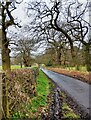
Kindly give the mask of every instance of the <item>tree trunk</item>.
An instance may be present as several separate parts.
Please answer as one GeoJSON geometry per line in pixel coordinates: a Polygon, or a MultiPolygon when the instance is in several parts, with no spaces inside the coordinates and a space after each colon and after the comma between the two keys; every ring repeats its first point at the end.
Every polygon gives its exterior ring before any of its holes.
{"type": "Polygon", "coordinates": [[[3,116],[3,120],[7,120],[5,119],[9,118],[9,113],[8,100],[8,88],[6,78],[6,76],[4,72],[3,74],[2,78],[3,76],[2,85],[2,93],[3,95],[2,102],[3,114],[2,118],[3,116]]]}
{"type": "Polygon", "coordinates": [[[9,43],[6,36],[6,29],[5,25],[6,15],[4,12],[5,12],[5,7],[3,7],[2,10],[2,67],[5,72],[6,70],[10,71],[10,56],[9,55],[10,51],[8,47],[9,43]]]}
{"type": "MultiPolygon", "coordinates": [[[[6,36],[6,29],[5,25],[6,19],[5,8],[6,7],[2,6],[2,12],[1,10],[2,14],[2,67],[4,71],[10,71],[10,56],[9,55],[10,51],[8,47],[9,45],[9,43],[6,36]]],[[[5,78],[5,74],[3,77],[3,82],[2,86],[3,90],[3,99],[2,103],[3,113],[3,119],[4,119],[8,118],[9,114],[8,105],[8,93],[7,82],[5,78]]]]}
{"type": "Polygon", "coordinates": [[[6,36],[6,32],[2,31],[2,68],[4,71],[8,70],[6,71],[10,71],[10,58],[9,53],[10,55],[10,49],[8,47],[8,42],[6,36]]]}
{"type": "Polygon", "coordinates": [[[22,66],[22,61],[20,64],[21,69],[23,65],[22,66]]]}
{"type": "Polygon", "coordinates": [[[73,65],[73,66],[77,66],[77,61],[75,52],[74,47],[71,47],[71,51],[72,59],[73,63],[72,61],[73,65]]]}
{"type": "Polygon", "coordinates": [[[3,114],[2,108],[2,104],[3,106],[2,101],[3,103],[2,96],[3,98],[2,93],[2,74],[4,73],[0,73],[0,120],[2,119],[2,112],[3,114]]]}
{"type": "Polygon", "coordinates": [[[30,67],[30,58],[26,55],[24,55],[23,58],[23,62],[25,67],[30,67]]]}
{"type": "MultiPolygon", "coordinates": [[[[6,37],[6,33],[4,27],[2,27],[2,67],[4,71],[8,71],[9,73],[10,69],[10,59],[9,55],[10,51],[8,47],[8,42],[6,37]]],[[[8,88],[7,83],[5,76],[4,74],[3,79],[3,101],[2,102],[4,115],[3,113],[3,119],[4,119],[8,118],[9,114],[8,105],[8,89],[7,86],[8,88]]]]}
{"type": "Polygon", "coordinates": [[[91,57],[90,50],[90,46],[91,45],[87,44],[85,46],[85,62],[87,70],[87,71],[91,71],[91,57]]]}
{"type": "Polygon", "coordinates": [[[57,50],[56,53],[56,61],[57,65],[61,65],[61,55],[60,50],[57,50]]]}
{"type": "Polygon", "coordinates": [[[2,51],[2,67],[4,71],[7,71],[5,70],[10,71],[10,59],[9,55],[10,51],[8,47],[7,49],[5,46],[3,46],[2,51]]]}

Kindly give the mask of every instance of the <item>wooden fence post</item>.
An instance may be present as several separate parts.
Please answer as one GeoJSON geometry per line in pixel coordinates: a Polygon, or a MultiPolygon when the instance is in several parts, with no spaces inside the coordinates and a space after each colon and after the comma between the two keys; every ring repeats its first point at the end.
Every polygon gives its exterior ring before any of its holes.
{"type": "Polygon", "coordinates": [[[0,73],[0,120],[2,119],[2,73],[0,73]]]}

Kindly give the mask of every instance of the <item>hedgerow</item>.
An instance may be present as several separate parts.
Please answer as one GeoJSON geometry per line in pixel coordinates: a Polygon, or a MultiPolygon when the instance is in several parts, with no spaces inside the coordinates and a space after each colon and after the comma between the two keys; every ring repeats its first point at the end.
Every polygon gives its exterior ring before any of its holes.
{"type": "Polygon", "coordinates": [[[8,89],[8,101],[9,111],[10,117],[18,118],[21,117],[28,117],[28,115],[29,111],[27,111],[23,108],[28,104],[31,103],[31,98],[35,96],[36,96],[37,92],[36,94],[36,85],[35,72],[33,70],[29,69],[20,69],[18,70],[12,70],[9,74],[8,73],[6,77],[8,89]]]}

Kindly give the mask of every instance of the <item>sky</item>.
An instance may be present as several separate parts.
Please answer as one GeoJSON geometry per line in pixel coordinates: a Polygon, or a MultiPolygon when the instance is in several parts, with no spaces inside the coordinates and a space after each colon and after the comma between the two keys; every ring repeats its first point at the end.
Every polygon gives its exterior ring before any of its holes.
{"type": "MultiPolygon", "coordinates": [[[[26,24],[30,21],[26,14],[26,8],[25,10],[26,4],[26,3],[30,1],[35,1],[33,0],[23,0],[23,2],[19,5],[18,5],[16,10],[14,10],[13,14],[14,18],[18,18],[18,20],[22,26],[23,25],[26,24]],[[21,23],[21,21],[22,21],[22,22],[21,23]]],[[[85,0],[78,0],[79,2],[84,3],[87,1],[85,0]]],[[[48,3],[50,0],[43,0],[48,3]]],[[[40,50],[39,48],[38,52],[42,51],[40,50]]],[[[13,30],[12,26],[11,29],[13,30]]],[[[16,31],[17,33],[17,30],[16,31]]]]}
{"type": "MultiPolygon", "coordinates": [[[[20,21],[21,26],[29,22],[31,20],[27,17],[26,12],[26,3],[30,1],[35,1],[33,0],[23,0],[23,2],[19,5],[18,5],[16,10],[14,10],[12,14],[13,14],[14,18],[16,18],[16,21],[17,19],[19,23],[20,21]]],[[[79,2],[84,3],[87,1],[85,0],[78,0],[79,2]]],[[[48,3],[49,3],[50,0],[43,0],[48,3]]],[[[19,0],[17,0],[17,1],[18,1],[19,0]]],[[[11,26],[11,28],[12,28],[12,27],[11,26]]]]}
{"type": "MultiPolygon", "coordinates": [[[[33,0],[23,0],[23,2],[22,3],[18,5],[16,10],[14,10],[12,14],[13,14],[14,18],[16,18],[16,19],[20,24],[22,27],[24,24],[28,24],[28,23],[30,20],[31,19],[27,17],[26,10],[26,4],[27,6],[26,2],[27,3],[30,1],[35,1],[33,0]]],[[[88,0],[78,0],[79,2],[84,3],[88,0]]],[[[48,3],[50,0],[43,0],[48,3]]],[[[12,26],[11,28],[13,29],[12,26]]],[[[17,1],[18,1],[19,0],[17,0],[17,1]]]]}
{"type": "MultiPolygon", "coordinates": [[[[14,11],[14,16],[19,18],[19,19],[23,21],[23,23],[29,22],[27,20],[26,12],[25,14],[25,8],[23,7],[27,6],[24,4],[30,1],[35,1],[33,0],[23,0],[23,4],[22,2],[17,8],[18,9],[14,11]]],[[[79,2],[84,3],[87,1],[85,0],[78,0],[79,2]]],[[[48,0],[43,0],[48,3],[50,1],[48,0]]]]}
{"type": "MultiPolygon", "coordinates": [[[[14,18],[18,18],[18,21],[22,21],[21,25],[22,23],[22,25],[27,23],[29,20],[27,17],[25,10],[25,3],[27,3],[29,1],[35,1],[33,0],[23,0],[23,2],[19,5],[18,6],[16,10],[14,10],[13,14],[14,18]]],[[[87,1],[85,0],[78,0],[79,2],[84,3],[87,1]]],[[[43,0],[46,1],[48,4],[49,0],[48,0],[43,0]]],[[[41,50],[38,50],[38,52],[41,52],[41,50]]],[[[12,30],[15,29],[11,27],[12,30]]],[[[0,0],[1,1],[3,0],[0,0]]],[[[17,1],[18,1],[19,0],[17,0],[17,1]]],[[[0,58],[1,58],[1,57],[0,56],[0,58]]]]}

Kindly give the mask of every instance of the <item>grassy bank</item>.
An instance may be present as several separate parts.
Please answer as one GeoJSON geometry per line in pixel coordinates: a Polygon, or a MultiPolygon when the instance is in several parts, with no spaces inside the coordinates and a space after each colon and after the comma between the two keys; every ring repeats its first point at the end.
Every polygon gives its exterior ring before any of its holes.
{"type": "Polygon", "coordinates": [[[42,111],[43,113],[45,109],[46,111],[47,103],[47,96],[49,95],[50,91],[51,84],[50,86],[49,81],[48,79],[42,71],[40,69],[39,74],[37,78],[37,87],[36,85],[37,94],[35,98],[34,96],[31,100],[31,104],[27,105],[26,107],[29,112],[30,110],[31,115],[29,116],[33,119],[40,119],[42,111]]]}
{"type": "Polygon", "coordinates": [[[80,116],[75,113],[66,102],[64,102],[62,107],[63,115],[63,119],[71,120],[76,119],[74,120],[79,120],[80,118],[80,116]]]}
{"type": "MultiPolygon", "coordinates": [[[[12,83],[10,82],[10,95],[12,92],[12,96],[10,97],[15,97],[15,98],[14,102],[11,98],[10,101],[9,101],[11,104],[12,105],[13,104],[13,110],[10,105],[10,107],[11,111],[10,112],[12,120],[19,119],[26,119],[28,118],[32,120],[36,119],[38,120],[42,120],[41,118],[41,114],[43,113],[47,113],[48,111],[49,105],[52,103],[53,99],[52,94],[54,91],[53,89],[55,85],[53,84],[41,70],[39,70],[39,74],[37,76],[36,80],[33,80],[33,76],[32,76],[34,72],[30,69],[20,69],[22,70],[17,70],[15,74],[14,75],[14,70],[10,76],[10,81],[11,81],[12,78],[12,83]],[[32,91],[32,94],[29,93],[32,91]],[[11,89],[12,87],[13,89],[12,91],[11,89]],[[13,103],[16,103],[18,104],[14,104],[13,103]],[[21,75],[22,73],[22,77],[21,75]],[[35,91],[35,95],[34,93],[35,91]]],[[[66,118],[70,116],[70,117],[74,115],[75,116],[74,112],[70,109],[69,111],[65,108],[69,105],[63,103],[63,106],[61,106],[63,111],[62,111],[64,115],[66,118]],[[67,114],[67,110],[68,112],[70,114],[67,114]]],[[[62,97],[62,99],[66,99],[64,94],[61,91],[62,97]]]]}

